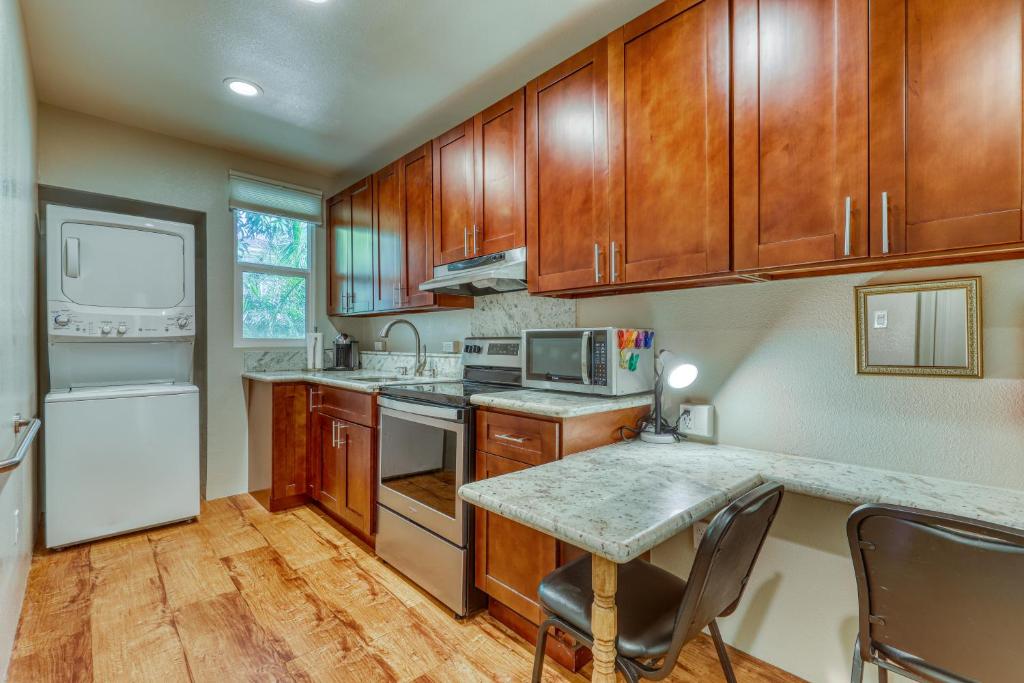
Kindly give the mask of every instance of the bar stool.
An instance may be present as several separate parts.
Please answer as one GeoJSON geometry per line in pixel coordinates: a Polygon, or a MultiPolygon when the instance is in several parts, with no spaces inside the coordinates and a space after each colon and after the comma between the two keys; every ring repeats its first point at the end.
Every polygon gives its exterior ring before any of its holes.
{"type": "Polygon", "coordinates": [[[847,533],[857,581],[860,628],[853,655],[852,683],[862,681],[864,661],[879,666],[879,681],[886,682],[888,670],[917,681],[956,683],[1023,680],[1021,649],[1024,644],[1024,531],[956,516],[889,505],[864,505],[854,510],[847,522],[847,533]]]}
{"type": "MultiPolygon", "coordinates": [[[[688,580],[684,580],[645,561],[637,559],[619,566],[617,598],[618,627],[616,665],[630,683],[635,683],[642,678],[658,680],[668,675],[675,665],[682,647],[706,627],[710,630],[727,682],[737,681],[715,619],[731,614],[738,604],[783,496],[783,486],[776,484],[764,484],[742,496],[718,513],[709,526],[699,546],[688,580]]],[[[538,683],[542,679],[546,641],[550,627],[558,627],[592,649],[593,641],[590,616],[593,599],[591,579],[591,557],[587,556],[560,567],[543,579],[538,590],[541,606],[548,618],[540,626],[532,681],[538,683]]]]}

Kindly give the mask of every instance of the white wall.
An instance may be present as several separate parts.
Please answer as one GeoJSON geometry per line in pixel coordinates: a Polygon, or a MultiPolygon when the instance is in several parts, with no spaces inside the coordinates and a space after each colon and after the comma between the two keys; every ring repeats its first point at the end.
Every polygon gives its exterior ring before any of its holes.
{"type": "MultiPolygon", "coordinates": [[[[16,441],[9,421],[16,412],[27,418],[35,416],[37,404],[35,368],[35,141],[35,100],[18,0],[0,0],[0,459],[6,459],[16,441]]],[[[33,545],[35,513],[35,456],[33,451],[18,469],[0,474],[0,680],[7,670],[25,588],[33,545]]]]}
{"type": "MultiPolygon", "coordinates": [[[[205,212],[207,216],[208,376],[208,436],[206,497],[211,499],[247,490],[247,429],[241,381],[242,352],[233,348],[233,228],[228,207],[227,171],[232,169],[329,191],[329,179],[317,175],[286,168],[239,155],[41,104],[39,108],[39,183],[123,197],[205,212]]],[[[322,228],[317,235],[317,298],[322,303],[324,294],[323,277],[324,235],[322,228]]],[[[324,318],[320,329],[329,324],[324,318]]]]}
{"type": "Polygon", "coordinates": [[[683,398],[707,400],[715,404],[718,440],[722,443],[993,485],[1024,488],[1024,260],[995,263],[818,278],[579,300],[578,317],[581,325],[653,326],[657,344],[689,357],[701,370],[699,380],[682,394],[669,395],[674,404],[683,398]],[[969,275],[981,275],[985,379],[860,376],[856,374],[853,289],[856,285],[944,278],[969,275]]]}

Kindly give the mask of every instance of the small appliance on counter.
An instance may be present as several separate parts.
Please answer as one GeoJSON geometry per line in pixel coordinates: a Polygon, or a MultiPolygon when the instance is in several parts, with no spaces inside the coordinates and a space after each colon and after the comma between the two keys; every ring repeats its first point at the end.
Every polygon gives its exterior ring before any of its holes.
{"type": "Polygon", "coordinates": [[[654,356],[654,334],[653,330],[606,327],[602,328],[536,329],[522,331],[523,387],[612,396],[619,396],[653,391],[655,379],[654,356]]]}
{"type": "Polygon", "coordinates": [[[484,605],[486,596],[474,586],[474,519],[471,507],[456,495],[460,486],[473,480],[474,408],[469,402],[472,394],[516,390],[521,387],[520,338],[467,338],[463,347],[463,381],[384,386],[379,399],[379,455],[377,555],[439,599],[461,617],[484,605]]]}
{"type": "Polygon", "coordinates": [[[360,366],[360,359],[359,354],[358,341],[346,333],[341,333],[334,339],[333,346],[333,355],[334,359],[333,366],[325,369],[329,370],[357,370],[360,366]]]}

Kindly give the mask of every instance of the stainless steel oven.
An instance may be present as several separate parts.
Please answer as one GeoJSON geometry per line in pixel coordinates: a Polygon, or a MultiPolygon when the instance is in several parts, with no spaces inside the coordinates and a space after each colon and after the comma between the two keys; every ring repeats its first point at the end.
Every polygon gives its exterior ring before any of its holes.
{"type": "Polygon", "coordinates": [[[466,539],[465,511],[457,495],[458,488],[468,480],[468,409],[424,404],[383,397],[378,400],[380,416],[379,445],[379,475],[378,502],[455,545],[464,546],[466,539]]]}
{"type": "Polygon", "coordinates": [[[603,395],[618,396],[652,391],[654,386],[654,355],[652,330],[609,328],[578,328],[525,330],[522,334],[522,383],[524,387],[603,395]]]}

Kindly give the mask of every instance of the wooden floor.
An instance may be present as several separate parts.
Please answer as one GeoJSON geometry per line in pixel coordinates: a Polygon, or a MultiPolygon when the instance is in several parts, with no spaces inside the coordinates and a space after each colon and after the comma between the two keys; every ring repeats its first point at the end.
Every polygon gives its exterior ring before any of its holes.
{"type": "MultiPolygon", "coordinates": [[[[529,680],[533,649],[484,613],[461,622],[311,507],[271,515],[247,495],[204,503],[201,520],[35,556],[9,675],[11,681],[213,681],[389,681],[448,682],[529,680]]],[[[687,646],[671,681],[723,681],[711,643],[705,639],[687,646]]],[[[799,680],[736,653],[737,678],[746,683],[799,680]]],[[[589,677],[570,673],[549,661],[545,681],[587,681],[589,677]]]]}

